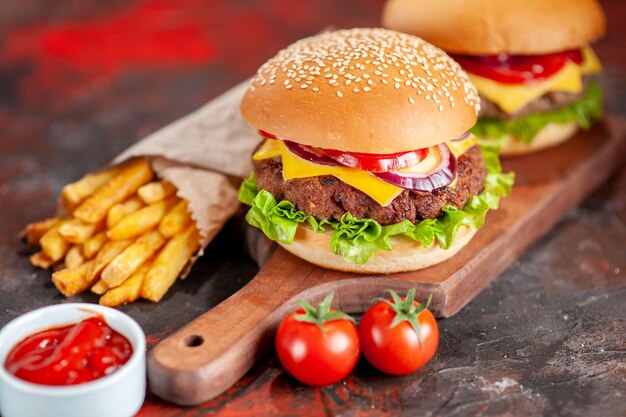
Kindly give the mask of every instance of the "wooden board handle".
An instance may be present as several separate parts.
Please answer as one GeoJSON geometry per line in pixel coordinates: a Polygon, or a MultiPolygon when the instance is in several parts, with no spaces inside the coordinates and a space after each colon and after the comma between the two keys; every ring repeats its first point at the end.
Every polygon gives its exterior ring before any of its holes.
{"type": "MultiPolygon", "coordinates": [[[[271,274],[263,273],[256,276],[248,285],[153,348],[149,355],[149,367],[148,376],[151,389],[160,396],[181,405],[189,405],[196,404],[220,394],[235,383],[272,345],[271,340],[273,332],[283,315],[288,301],[301,291],[301,286],[297,285],[298,280],[285,280],[284,285],[276,286],[271,274]]],[[[287,275],[299,276],[297,272],[283,269],[291,267],[283,262],[281,267],[287,275]]],[[[268,263],[279,265],[276,261],[268,263]]]]}

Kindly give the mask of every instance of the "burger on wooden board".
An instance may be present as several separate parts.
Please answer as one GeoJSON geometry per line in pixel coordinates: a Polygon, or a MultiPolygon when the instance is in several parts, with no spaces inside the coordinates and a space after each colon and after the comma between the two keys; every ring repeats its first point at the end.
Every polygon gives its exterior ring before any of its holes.
{"type": "Polygon", "coordinates": [[[300,40],[280,52],[261,67],[251,81],[241,106],[243,118],[258,130],[263,142],[254,154],[254,173],[240,187],[240,201],[251,206],[246,217],[247,221],[294,254],[312,263],[331,269],[365,273],[387,273],[420,269],[447,260],[467,244],[484,222],[486,211],[497,208],[500,197],[509,193],[513,180],[512,174],[502,174],[496,153],[478,147],[478,139],[469,131],[476,121],[480,106],[477,92],[462,69],[442,51],[417,37],[383,29],[351,29],[326,33],[300,40]]]}
{"type": "Polygon", "coordinates": [[[572,137],[580,127],[586,129],[602,115],[602,93],[590,76],[601,71],[601,65],[589,44],[603,35],[605,31],[604,13],[596,0],[448,0],[435,2],[428,0],[388,0],[383,13],[383,26],[419,36],[445,50],[466,70],[481,96],[481,110],[478,123],[472,130],[478,136],[498,141],[503,154],[523,154],[558,144],[572,137]]]}

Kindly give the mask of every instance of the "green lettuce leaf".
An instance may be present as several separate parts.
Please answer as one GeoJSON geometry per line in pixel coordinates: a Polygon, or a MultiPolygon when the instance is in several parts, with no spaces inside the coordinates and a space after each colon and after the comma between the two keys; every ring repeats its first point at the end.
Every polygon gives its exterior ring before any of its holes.
{"type": "Polygon", "coordinates": [[[290,202],[285,200],[279,202],[267,191],[258,189],[254,175],[243,182],[239,191],[240,201],[251,206],[245,218],[251,225],[260,228],[270,239],[290,245],[293,241],[298,225],[307,222],[315,232],[325,232],[324,225],[333,228],[330,243],[332,252],[341,255],[348,263],[365,264],[375,252],[382,250],[388,251],[392,250],[390,237],[401,235],[412,239],[425,247],[430,246],[436,239],[440,247],[447,250],[453,244],[459,229],[463,224],[477,229],[482,227],[488,210],[498,208],[500,198],[509,194],[514,181],[514,173],[502,174],[496,150],[485,147],[481,148],[488,173],[483,192],[479,195],[471,198],[463,209],[459,210],[451,206],[444,206],[442,215],[435,219],[426,219],[414,224],[407,220],[395,224],[383,226],[371,219],[358,219],[350,213],[345,213],[340,220],[325,220],[319,221],[299,210],[290,202]]]}
{"type": "Polygon", "coordinates": [[[248,205],[252,205],[254,199],[259,192],[258,187],[256,180],[256,176],[253,171],[249,178],[244,180],[240,186],[238,193],[238,199],[244,204],[248,205]]]}
{"type": "Polygon", "coordinates": [[[585,94],[569,105],[557,110],[529,114],[509,120],[490,118],[481,118],[471,131],[479,137],[498,139],[510,134],[526,144],[531,143],[536,134],[551,123],[564,124],[575,121],[585,130],[590,128],[594,120],[601,118],[603,111],[602,93],[597,83],[591,80],[585,94]]]}

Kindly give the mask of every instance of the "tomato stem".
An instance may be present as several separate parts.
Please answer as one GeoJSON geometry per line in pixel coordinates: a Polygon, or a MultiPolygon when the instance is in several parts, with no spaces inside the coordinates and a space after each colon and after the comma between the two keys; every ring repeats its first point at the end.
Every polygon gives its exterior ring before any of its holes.
{"type": "Polygon", "coordinates": [[[393,290],[389,289],[387,290],[390,294],[393,300],[378,298],[378,300],[384,302],[389,305],[396,314],[390,325],[390,329],[405,321],[408,322],[417,334],[420,345],[422,342],[422,337],[420,328],[419,317],[420,313],[425,310],[430,306],[432,299],[432,292],[430,293],[426,303],[423,304],[419,303],[416,305],[414,304],[415,294],[415,288],[411,288],[403,299],[393,290]]]}
{"type": "Polygon", "coordinates": [[[335,291],[334,290],[329,293],[319,305],[315,307],[305,300],[298,301],[305,313],[295,313],[294,316],[295,320],[308,323],[315,324],[324,332],[324,323],[335,320],[346,319],[354,323],[356,323],[354,318],[353,318],[347,314],[340,311],[331,311],[331,306],[335,291]]]}

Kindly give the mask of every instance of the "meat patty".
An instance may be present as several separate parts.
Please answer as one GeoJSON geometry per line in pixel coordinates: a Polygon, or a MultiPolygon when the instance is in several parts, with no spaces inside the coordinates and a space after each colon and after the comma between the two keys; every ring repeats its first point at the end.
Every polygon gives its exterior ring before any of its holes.
{"type": "Polygon", "coordinates": [[[470,197],[479,194],[483,188],[487,173],[480,149],[475,146],[465,152],[457,162],[457,182],[455,188],[445,188],[432,192],[411,191],[405,190],[388,205],[383,207],[364,193],[332,176],[313,177],[284,181],[282,173],[282,163],[279,157],[253,162],[259,188],[271,192],[278,201],[285,199],[292,202],[298,209],[318,219],[340,219],[347,211],[358,218],[371,218],[383,225],[393,224],[407,219],[414,223],[427,218],[435,218],[442,214],[442,207],[450,205],[460,209],[465,206],[470,197]]]}
{"type": "Polygon", "coordinates": [[[581,97],[585,93],[589,81],[589,77],[583,77],[583,87],[579,93],[559,92],[549,92],[542,96],[528,103],[513,114],[509,114],[503,111],[494,103],[480,95],[481,103],[481,109],[478,117],[506,119],[523,116],[529,114],[554,110],[562,108],[572,103],[581,97]]]}

